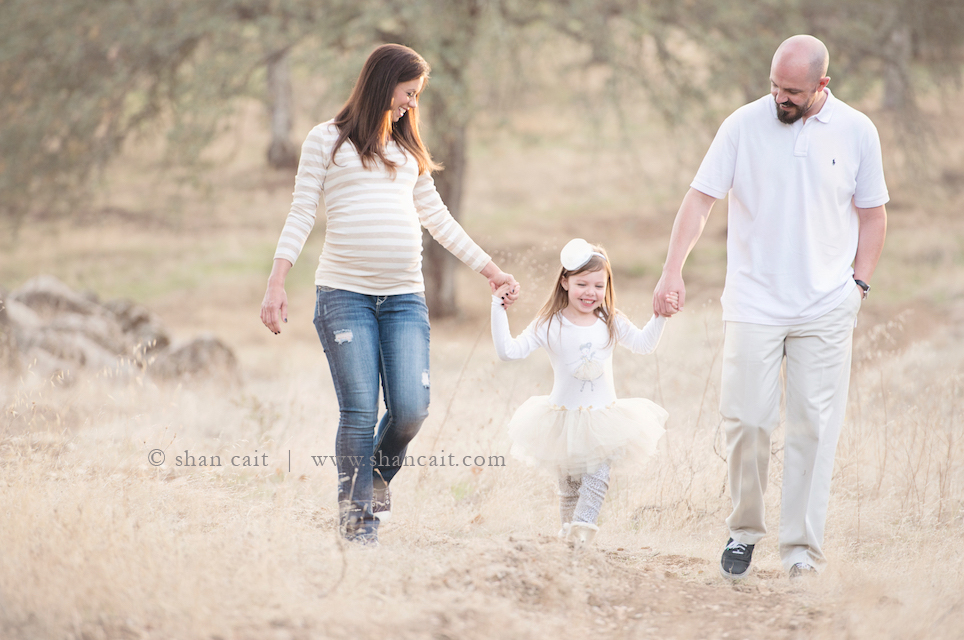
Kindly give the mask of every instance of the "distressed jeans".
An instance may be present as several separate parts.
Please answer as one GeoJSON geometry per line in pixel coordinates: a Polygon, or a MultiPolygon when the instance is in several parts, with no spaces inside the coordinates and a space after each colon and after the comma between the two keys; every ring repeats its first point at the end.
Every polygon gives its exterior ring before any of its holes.
{"type": "Polygon", "coordinates": [[[373,481],[386,486],[401,468],[409,442],[414,438],[427,415],[430,394],[429,361],[430,326],[424,293],[376,296],[318,286],[314,323],[328,360],[340,410],[335,452],[338,460],[340,521],[343,535],[350,539],[377,539],[378,522],[372,511],[373,481]],[[383,394],[386,411],[379,422],[379,385],[383,394]]]}

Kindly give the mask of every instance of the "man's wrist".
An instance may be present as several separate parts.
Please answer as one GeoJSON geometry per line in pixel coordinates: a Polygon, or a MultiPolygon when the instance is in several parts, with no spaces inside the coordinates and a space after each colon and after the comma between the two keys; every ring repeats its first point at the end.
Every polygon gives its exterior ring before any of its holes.
{"type": "Polygon", "coordinates": [[[868,297],[870,289],[870,285],[863,281],[855,277],[854,280],[857,285],[861,288],[862,292],[862,298],[865,299],[868,297]]]}

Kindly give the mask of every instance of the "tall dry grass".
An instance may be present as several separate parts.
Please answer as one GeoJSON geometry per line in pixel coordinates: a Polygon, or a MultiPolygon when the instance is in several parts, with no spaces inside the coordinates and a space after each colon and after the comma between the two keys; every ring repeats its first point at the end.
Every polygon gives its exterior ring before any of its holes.
{"type": "MultiPolygon", "coordinates": [[[[24,375],[3,396],[0,589],[3,636],[12,638],[243,637],[525,637],[544,632],[566,637],[603,630],[620,638],[654,632],[677,637],[723,637],[735,611],[754,637],[957,637],[962,626],[964,486],[959,346],[942,329],[922,343],[906,337],[898,320],[859,329],[849,412],[838,454],[827,537],[831,568],[814,586],[793,591],[781,571],[772,534],[757,548],[755,575],[736,591],[719,578],[715,567],[729,507],[718,427],[719,307],[710,301],[671,320],[655,358],[621,354],[616,363],[619,394],[654,397],[672,413],[660,455],[648,468],[618,473],[607,500],[595,549],[575,555],[553,537],[558,526],[553,482],[508,458],[505,466],[407,468],[395,481],[396,520],[383,527],[381,549],[365,551],[346,546],[337,539],[333,469],[315,467],[309,456],[331,454],[337,416],[333,392],[318,353],[282,346],[278,369],[249,375],[244,388],[157,386],[146,379],[80,375],[71,385],[24,375]],[[221,455],[222,468],[177,467],[172,462],[186,450],[193,455],[221,455]],[[231,455],[267,454],[267,467],[231,467],[231,455]],[[147,457],[153,448],[165,451],[168,462],[155,468],[147,457]]],[[[414,455],[507,455],[504,421],[524,398],[549,388],[549,365],[537,356],[520,363],[499,363],[490,345],[485,315],[475,314],[458,323],[437,323],[433,344],[433,410],[410,452],[414,455]]],[[[774,532],[778,523],[781,441],[775,440],[767,520],[774,532]]],[[[646,297],[624,295],[630,315],[644,316],[646,297]]],[[[520,329],[528,311],[520,308],[511,321],[520,329]]]]}

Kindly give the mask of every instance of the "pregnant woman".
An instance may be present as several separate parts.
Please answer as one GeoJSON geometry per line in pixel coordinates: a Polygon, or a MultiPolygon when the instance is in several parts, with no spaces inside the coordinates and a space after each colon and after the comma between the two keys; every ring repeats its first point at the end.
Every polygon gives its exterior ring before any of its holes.
{"type": "Polygon", "coordinates": [[[317,299],[314,322],[328,361],[341,413],[335,442],[339,477],[340,532],[346,539],[365,545],[377,545],[378,522],[390,513],[389,484],[401,467],[407,447],[426,417],[429,403],[429,321],[421,271],[422,225],[451,253],[488,280],[492,291],[509,283],[506,305],[518,298],[519,286],[511,275],[504,273],[455,221],[437,193],[431,172],[438,169],[418,133],[418,100],[431,70],[423,58],[409,47],[391,44],[377,47],[365,63],[349,99],[334,119],[313,127],[303,145],[291,208],[280,236],[260,315],[264,325],[277,335],[287,318],[286,275],[297,259],[314,224],[322,196],[327,222],[324,247],[315,276],[317,299]],[[378,419],[380,385],[387,411],[378,419]]]}

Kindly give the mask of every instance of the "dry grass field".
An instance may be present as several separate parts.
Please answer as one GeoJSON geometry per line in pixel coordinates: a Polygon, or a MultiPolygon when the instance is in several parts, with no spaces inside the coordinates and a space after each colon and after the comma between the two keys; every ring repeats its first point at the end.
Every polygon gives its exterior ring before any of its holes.
{"type": "MultiPolygon", "coordinates": [[[[311,322],[313,265],[324,239],[318,227],[289,279],[290,320],[280,337],[265,331],[257,315],[275,241],[287,208],[293,178],[261,168],[258,112],[241,119],[242,142],[223,145],[204,190],[180,188],[158,166],[148,144],[134,149],[104,180],[101,197],[72,221],[34,220],[0,253],[0,284],[10,289],[43,272],[105,298],[129,297],[157,312],[176,339],[211,331],[232,346],[241,363],[243,383],[233,386],[214,380],[175,385],[103,370],[50,379],[27,370],[3,379],[0,395],[0,637],[14,639],[594,638],[962,638],[964,632],[964,224],[958,214],[963,201],[959,131],[949,124],[940,163],[914,178],[883,126],[892,196],[888,243],[857,330],[849,413],[839,448],[827,534],[830,568],[816,581],[792,587],[780,567],[776,547],[782,450],[776,440],[768,495],[771,534],[758,546],[753,576],[734,587],[716,570],[729,506],[717,413],[725,223],[721,202],[687,268],[689,295],[685,311],[670,322],[655,357],[616,353],[617,393],[652,398],[672,415],[659,457],[646,469],[623,470],[613,482],[594,547],[575,553],[554,537],[558,527],[554,483],[510,459],[503,424],[524,398],[548,391],[552,374],[542,353],[516,364],[497,361],[488,334],[488,294],[482,278],[461,269],[460,318],[433,321],[431,414],[409,452],[445,458],[446,465],[406,469],[394,483],[395,519],[382,528],[378,550],[349,548],[336,536],[335,470],[314,465],[310,456],[332,454],[338,411],[325,360],[311,322]],[[220,456],[222,467],[176,467],[178,456],[220,456]],[[485,458],[485,466],[449,466],[450,454],[485,458]],[[231,466],[233,456],[257,458],[259,466],[231,466]],[[163,450],[167,462],[152,467],[148,455],[163,450]]],[[[508,130],[475,132],[464,226],[524,284],[524,298],[509,314],[514,331],[522,329],[540,304],[560,246],[573,235],[599,241],[611,249],[621,310],[644,323],[676,208],[712,131],[681,140],[652,129],[633,132],[634,149],[562,127],[546,136],[546,114],[534,114],[508,130]]]]}

